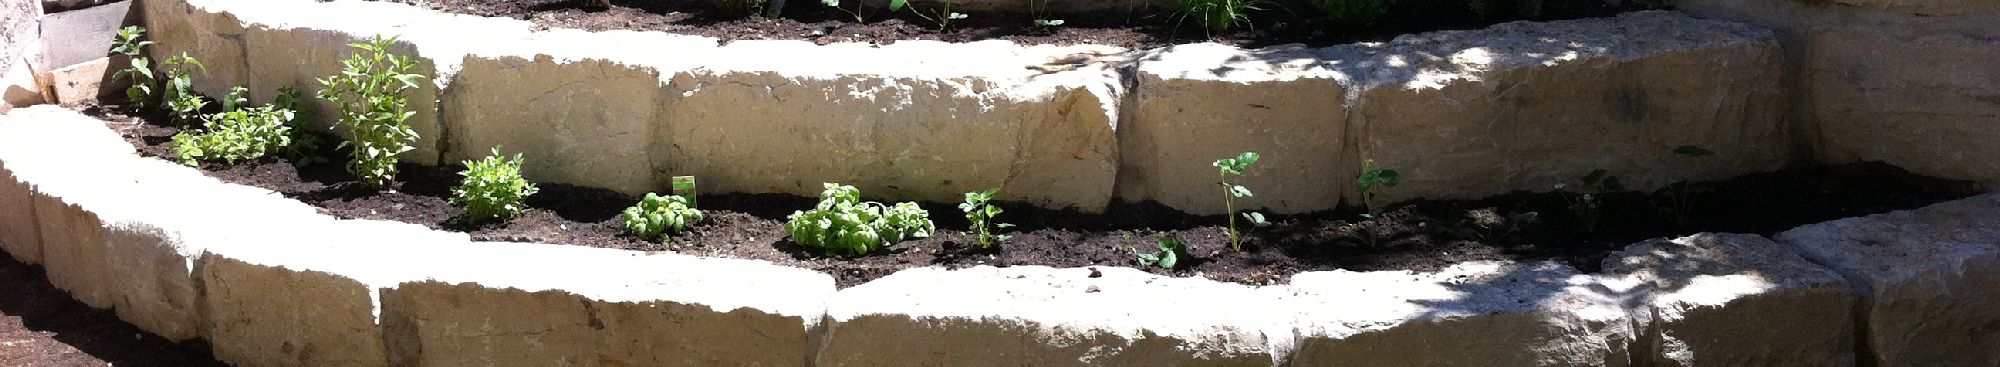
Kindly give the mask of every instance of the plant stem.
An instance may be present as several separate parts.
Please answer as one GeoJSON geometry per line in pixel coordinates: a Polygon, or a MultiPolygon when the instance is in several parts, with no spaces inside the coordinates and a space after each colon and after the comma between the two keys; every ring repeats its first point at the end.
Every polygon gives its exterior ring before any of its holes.
{"type": "Polygon", "coordinates": [[[1225,215],[1228,220],[1228,231],[1230,238],[1232,249],[1241,252],[1240,241],[1236,228],[1235,215],[1233,208],[1233,200],[1235,196],[1233,189],[1228,180],[1226,171],[1218,174],[1225,192],[1225,206],[1226,210],[1225,215]]]}

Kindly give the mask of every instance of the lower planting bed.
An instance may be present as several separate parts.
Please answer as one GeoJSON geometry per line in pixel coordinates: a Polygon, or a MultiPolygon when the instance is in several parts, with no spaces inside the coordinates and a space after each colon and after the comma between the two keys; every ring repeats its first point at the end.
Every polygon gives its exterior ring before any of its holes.
{"type": "MultiPolygon", "coordinates": [[[[958,209],[949,204],[923,203],[941,229],[934,237],[897,243],[877,253],[852,259],[823,256],[790,242],[783,229],[786,214],[813,206],[813,199],[782,195],[715,195],[698,198],[707,219],[666,243],[649,242],[618,233],[621,211],[637,199],[611,191],[560,184],[542,184],[542,191],[526,200],[531,208],[521,217],[502,224],[473,226],[460,223],[461,209],[446,203],[461,166],[405,166],[393,191],[365,189],[333,162],[299,166],[285,159],[267,158],[231,166],[205,164],[201,170],[223,181],[266,188],[319,207],[322,212],[341,218],[391,220],[468,233],[476,241],[534,242],[762,260],[830,273],[844,289],[906,269],[935,265],[953,268],[980,265],[1078,267],[1100,265],[1133,266],[1133,250],[1152,251],[1154,236],[1171,236],[1188,245],[1194,261],[1177,269],[1146,268],[1148,272],[1252,284],[1284,284],[1295,273],[1332,269],[1436,271],[1463,262],[1486,260],[1528,262],[1552,260],[1585,272],[1598,272],[1601,259],[1635,241],[1705,232],[1774,234],[1803,224],[1913,208],[1981,193],[1977,184],[1922,177],[1879,163],[1798,168],[1694,185],[1707,189],[1694,200],[1695,214],[1679,227],[1662,213],[1659,196],[1627,191],[1603,197],[1599,229],[1584,233],[1564,194],[1520,192],[1481,200],[1417,200],[1388,205],[1377,241],[1367,241],[1357,208],[1272,218],[1273,226],[1250,232],[1241,252],[1230,250],[1222,216],[1191,216],[1151,203],[1115,205],[1103,215],[1010,206],[999,222],[1018,224],[1014,239],[992,250],[975,246],[958,209]],[[1482,211],[1494,214],[1537,213],[1535,222],[1515,221],[1490,230],[1475,225],[1472,216],[1482,211]]],[[[144,156],[171,156],[167,138],[179,130],[152,118],[131,116],[120,106],[91,106],[85,113],[110,121],[144,156]]],[[[342,152],[324,150],[313,153],[330,162],[344,161],[342,152]]]]}

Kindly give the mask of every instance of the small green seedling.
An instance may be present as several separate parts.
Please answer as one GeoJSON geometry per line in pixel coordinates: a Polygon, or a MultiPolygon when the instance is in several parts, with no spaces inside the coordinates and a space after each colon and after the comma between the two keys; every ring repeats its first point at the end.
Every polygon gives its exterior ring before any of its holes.
{"type": "Polygon", "coordinates": [[[144,27],[128,26],[120,29],[111,51],[118,54],[126,56],[129,62],[128,68],[117,71],[112,78],[129,78],[131,86],[126,91],[128,101],[136,107],[145,107],[153,97],[156,79],[150,67],[150,59],[144,56],[143,49],[154,42],[141,40],[146,32],[144,27]]]}
{"type": "MultiPolygon", "coordinates": [[[[1695,201],[1698,196],[1709,191],[1709,187],[1690,183],[1686,180],[1677,180],[1663,188],[1654,192],[1656,208],[1678,228],[1686,228],[1695,210],[1695,201]]],[[[1680,146],[1672,151],[1676,154],[1684,157],[1697,158],[1712,155],[1713,152],[1694,146],[1680,146]]]]}
{"type": "Polygon", "coordinates": [[[661,196],[653,193],[649,193],[636,205],[625,210],[623,214],[625,220],[623,230],[642,239],[655,239],[661,242],[667,242],[674,233],[684,232],[695,223],[703,219],[705,215],[693,206],[687,197],[676,195],[661,196]]]}
{"type": "Polygon", "coordinates": [[[1453,229],[1456,234],[1463,238],[1474,238],[1486,242],[1490,242],[1503,240],[1517,233],[1526,227],[1540,222],[1538,212],[1508,212],[1504,215],[1493,207],[1468,211],[1467,216],[1453,229]]]}
{"type": "Polygon", "coordinates": [[[980,192],[966,193],[964,202],[958,206],[964,213],[975,233],[976,241],[982,248],[991,248],[1010,239],[1010,235],[998,234],[994,233],[1000,230],[1013,227],[1010,223],[995,223],[994,218],[1005,211],[991,203],[992,198],[998,193],[999,189],[995,188],[980,192]]]}
{"type": "Polygon", "coordinates": [[[349,129],[352,140],[342,143],[342,147],[353,146],[352,156],[345,168],[371,187],[388,187],[395,179],[399,154],[413,150],[419,135],[406,123],[415,113],[409,109],[410,91],[418,88],[423,76],[410,73],[419,61],[409,57],[393,54],[387,49],[396,42],[396,37],[384,38],[377,36],[369,42],[350,44],[357,51],[342,62],[342,73],[318,80],[325,88],[318,92],[319,97],[336,103],[339,108],[340,122],[349,129]]]}
{"type": "MultiPolygon", "coordinates": [[[[1235,157],[1217,160],[1212,165],[1218,168],[1219,182],[1225,193],[1225,215],[1228,219],[1228,229],[1232,250],[1241,251],[1241,235],[1236,222],[1237,214],[1235,208],[1234,202],[1237,198],[1252,197],[1252,193],[1248,188],[1238,184],[1232,177],[1241,177],[1247,169],[1259,161],[1260,155],[1254,152],[1244,152],[1235,157]]],[[[1262,214],[1257,212],[1245,212],[1240,215],[1255,227],[1265,227],[1270,225],[1262,214]]]]}
{"type": "Polygon", "coordinates": [[[1030,0],[1028,4],[1029,12],[1032,16],[1034,26],[1038,28],[1049,28],[1061,26],[1066,23],[1065,20],[1052,18],[1052,13],[1047,10],[1047,4],[1049,0],[1030,0]]]}
{"type": "Polygon", "coordinates": [[[1589,174],[1580,178],[1580,185],[1574,190],[1570,190],[1567,184],[1556,184],[1556,190],[1561,193],[1568,203],[1568,208],[1577,216],[1581,232],[1586,233],[1595,233],[1601,213],[1603,196],[1610,193],[1625,191],[1618,178],[1609,174],[1606,169],[1596,169],[1589,174]]]}
{"type": "Polygon", "coordinates": [[[1370,246],[1375,245],[1379,241],[1378,221],[1382,218],[1383,208],[1377,205],[1375,200],[1379,191],[1397,186],[1400,181],[1400,175],[1396,170],[1377,168],[1372,158],[1363,162],[1360,173],[1357,177],[1355,182],[1367,212],[1361,215],[1365,219],[1363,231],[1370,246]]]}
{"type": "Polygon", "coordinates": [[[165,103],[174,118],[179,121],[186,122],[194,121],[201,117],[200,110],[206,106],[206,101],[197,93],[193,89],[190,67],[205,74],[205,66],[197,59],[184,52],[179,55],[168,59],[162,66],[167,68],[167,84],[164,91],[165,103]]]}
{"type": "Polygon", "coordinates": [[[1175,238],[1169,235],[1161,234],[1157,240],[1157,245],[1160,251],[1148,253],[1139,252],[1135,249],[1129,249],[1137,259],[1138,266],[1142,267],[1155,266],[1166,269],[1174,269],[1181,265],[1183,260],[1191,258],[1185,246],[1175,238]]]}
{"type": "Polygon", "coordinates": [[[1191,17],[1211,35],[1239,25],[1246,25],[1250,24],[1249,12],[1263,10],[1263,6],[1270,4],[1269,0],[1177,0],[1179,22],[1184,22],[1191,17]]]}
{"type": "MultiPolygon", "coordinates": [[[[951,21],[969,18],[967,14],[952,11],[952,9],[960,0],[942,0],[937,2],[937,7],[929,12],[912,6],[913,13],[938,25],[940,32],[950,30],[951,21]]],[[[901,0],[892,2],[892,11],[898,6],[901,0]]]]}
{"type": "Polygon", "coordinates": [[[521,201],[537,192],[539,188],[522,177],[523,156],[517,153],[510,161],[500,154],[501,147],[495,146],[487,157],[478,161],[465,161],[466,170],[459,173],[464,177],[462,184],[452,189],[451,203],[466,207],[466,218],[474,224],[497,219],[506,219],[518,216],[527,208],[521,201]]]}
{"type": "Polygon", "coordinates": [[[795,212],[787,218],[786,230],[796,243],[830,254],[842,256],[858,256],[867,254],[887,245],[910,238],[929,237],[935,230],[935,225],[928,217],[928,213],[912,202],[903,202],[890,207],[877,202],[864,202],[859,199],[859,192],[856,187],[826,182],[819,202],[814,209],[795,212]]]}

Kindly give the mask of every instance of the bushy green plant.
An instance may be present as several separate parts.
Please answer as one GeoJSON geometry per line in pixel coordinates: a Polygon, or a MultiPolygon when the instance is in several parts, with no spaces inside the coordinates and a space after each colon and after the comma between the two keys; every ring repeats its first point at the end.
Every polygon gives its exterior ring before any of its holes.
{"type": "Polygon", "coordinates": [[[152,100],[156,81],[150,64],[150,59],[144,55],[144,48],[154,42],[142,40],[146,31],[144,27],[128,26],[119,30],[111,50],[115,53],[126,56],[129,62],[129,67],[116,72],[112,78],[130,78],[130,85],[126,92],[129,102],[136,107],[144,107],[152,100]]]}
{"type": "MultiPolygon", "coordinates": [[[[1228,230],[1232,249],[1241,251],[1241,236],[1236,221],[1238,214],[1235,209],[1234,201],[1238,198],[1250,197],[1254,194],[1246,187],[1239,184],[1233,177],[1241,177],[1249,167],[1256,163],[1261,156],[1254,152],[1244,152],[1235,157],[1217,160],[1212,165],[1218,168],[1219,182],[1225,193],[1225,215],[1228,219],[1228,230]]],[[[1264,227],[1269,225],[1262,214],[1254,211],[1249,211],[1240,214],[1252,225],[1258,227],[1264,227]]]]}
{"type": "MultiPolygon", "coordinates": [[[[1711,190],[1708,186],[1694,184],[1683,179],[1677,180],[1654,192],[1656,208],[1678,228],[1686,228],[1695,210],[1695,201],[1698,196],[1711,190]]],[[[1714,152],[1694,146],[1680,146],[1672,151],[1676,154],[1684,157],[1695,158],[1709,156],[1714,152]]]]}
{"type": "Polygon", "coordinates": [[[1602,197],[1607,194],[1624,191],[1624,187],[1617,177],[1609,174],[1606,169],[1596,169],[1589,174],[1580,178],[1578,187],[1571,190],[1567,184],[1559,184],[1555,187],[1568,203],[1568,207],[1577,218],[1580,226],[1579,230],[1584,233],[1595,233],[1602,210],[1602,197]]]}
{"type": "Polygon", "coordinates": [[[1543,5],[1543,0],[1468,0],[1467,5],[1470,11],[1477,17],[1482,19],[1499,20],[1528,19],[1538,17],[1541,13],[1543,5]]]}
{"type": "Polygon", "coordinates": [[[1357,177],[1355,183],[1367,212],[1361,215],[1365,219],[1362,230],[1371,246],[1376,244],[1379,239],[1379,222],[1382,218],[1383,208],[1376,203],[1376,197],[1381,190],[1397,186],[1400,181],[1400,174],[1395,170],[1376,167],[1373,159],[1368,159],[1363,162],[1360,173],[1357,177]]]}
{"type": "Polygon", "coordinates": [[[495,146],[487,157],[481,160],[464,162],[467,168],[459,174],[464,177],[461,184],[453,188],[450,203],[466,207],[466,220],[476,223],[497,219],[508,219],[519,215],[527,207],[521,201],[537,192],[539,188],[522,177],[523,156],[517,153],[510,161],[500,154],[500,147],[495,146]]]}
{"type": "Polygon", "coordinates": [[[1191,258],[1185,246],[1175,238],[1165,234],[1160,234],[1155,242],[1160,251],[1148,253],[1139,252],[1135,249],[1129,249],[1137,259],[1138,266],[1142,267],[1153,266],[1172,270],[1182,264],[1182,260],[1191,258]]]}
{"type": "Polygon", "coordinates": [[[661,196],[654,193],[649,193],[636,205],[627,209],[623,213],[625,220],[623,230],[644,239],[656,239],[665,243],[672,234],[682,232],[704,218],[704,214],[692,206],[686,197],[675,195],[661,196]]]}
{"type": "Polygon", "coordinates": [[[179,55],[169,58],[162,66],[166,68],[167,82],[164,92],[165,104],[175,120],[186,122],[195,120],[201,117],[201,109],[206,106],[206,101],[197,93],[193,89],[191,68],[201,71],[205,74],[205,66],[198,60],[184,52],[179,55]]]}
{"type": "Polygon", "coordinates": [[[408,73],[417,65],[414,59],[388,52],[388,48],[397,41],[394,37],[386,39],[377,36],[371,42],[350,44],[359,51],[343,61],[343,71],[339,74],[318,80],[326,87],[319,92],[319,97],[337,103],[341,115],[340,122],[349,129],[353,140],[341,144],[353,147],[352,156],[346,168],[370,186],[387,187],[397,174],[398,155],[411,150],[419,135],[406,123],[415,113],[408,109],[409,91],[417,88],[421,75],[408,73]]]}
{"type": "Polygon", "coordinates": [[[294,120],[293,111],[268,105],[259,107],[238,109],[221,112],[205,117],[202,130],[185,130],[173,136],[171,145],[180,161],[191,166],[201,161],[220,160],[232,165],[240,161],[255,159],[275,153],[293,150],[295,129],[289,122],[294,120]]]}
{"type": "Polygon", "coordinates": [[[909,238],[929,237],[935,228],[926,211],[911,202],[898,203],[892,208],[876,202],[861,202],[856,187],[826,182],[819,202],[814,209],[796,212],[788,217],[786,230],[796,243],[831,254],[845,256],[864,255],[882,247],[909,238]]]}
{"type": "Polygon", "coordinates": [[[990,248],[1011,238],[1010,235],[995,234],[997,230],[1011,228],[1013,224],[1001,223],[995,223],[994,218],[1003,213],[1003,209],[990,203],[992,199],[1000,189],[995,188],[980,192],[966,193],[964,202],[959,205],[971,225],[972,229],[975,233],[976,241],[982,248],[990,248]]]}
{"type": "Polygon", "coordinates": [[[1313,0],[1313,5],[1320,10],[1327,21],[1332,25],[1338,27],[1352,27],[1356,28],[1371,26],[1388,13],[1390,3],[1386,0],[1313,0]]]}
{"type": "Polygon", "coordinates": [[[1249,24],[1249,11],[1263,10],[1263,7],[1271,2],[1267,0],[1177,0],[1181,21],[1191,18],[1208,32],[1212,33],[1225,31],[1232,27],[1249,24]]]}

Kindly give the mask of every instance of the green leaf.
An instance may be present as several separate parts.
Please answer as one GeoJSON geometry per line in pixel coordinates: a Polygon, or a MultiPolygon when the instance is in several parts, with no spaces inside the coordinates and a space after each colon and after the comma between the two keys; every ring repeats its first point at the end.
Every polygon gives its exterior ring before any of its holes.
{"type": "Polygon", "coordinates": [[[1230,190],[1231,194],[1235,197],[1250,197],[1254,194],[1246,187],[1239,185],[1231,185],[1230,190]]]}
{"type": "Polygon", "coordinates": [[[900,11],[906,4],[908,0],[890,0],[889,7],[890,11],[900,11]]]}
{"type": "Polygon", "coordinates": [[[823,5],[829,6],[836,7],[840,5],[840,1],[838,0],[822,0],[823,5]]]}

